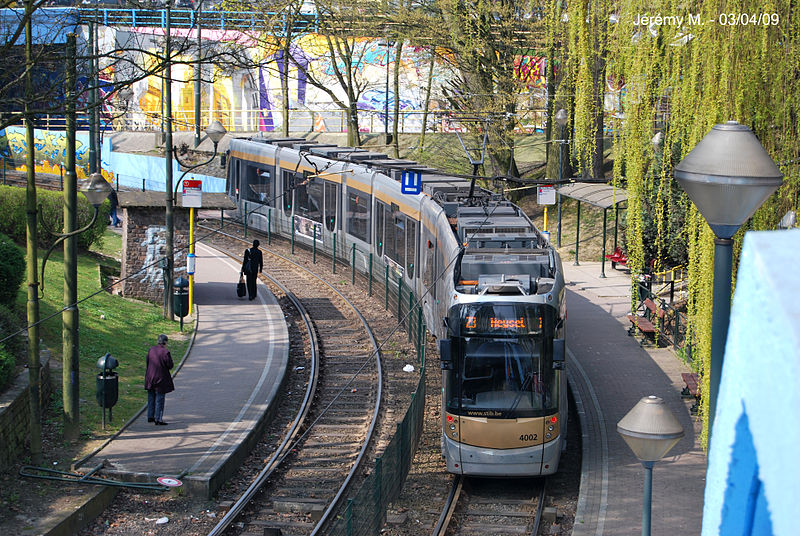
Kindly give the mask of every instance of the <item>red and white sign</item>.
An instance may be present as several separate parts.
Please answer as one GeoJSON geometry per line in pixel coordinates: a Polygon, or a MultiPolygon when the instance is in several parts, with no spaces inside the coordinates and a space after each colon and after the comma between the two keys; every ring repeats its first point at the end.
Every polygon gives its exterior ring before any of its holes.
{"type": "Polygon", "coordinates": [[[186,208],[201,208],[202,204],[202,181],[200,180],[188,179],[183,181],[183,189],[182,206],[186,208]]]}
{"type": "Polygon", "coordinates": [[[551,205],[556,203],[556,188],[552,185],[543,185],[537,187],[537,203],[541,205],[551,205]]]}
{"type": "Polygon", "coordinates": [[[178,487],[182,486],[182,482],[177,479],[169,477],[159,477],[157,479],[158,483],[164,486],[169,487],[178,487]]]}

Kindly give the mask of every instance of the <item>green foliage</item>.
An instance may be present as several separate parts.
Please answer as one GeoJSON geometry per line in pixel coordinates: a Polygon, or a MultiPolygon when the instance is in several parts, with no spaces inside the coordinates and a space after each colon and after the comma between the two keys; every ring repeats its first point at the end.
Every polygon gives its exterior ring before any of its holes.
{"type": "Polygon", "coordinates": [[[4,341],[1,344],[5,350],[18,359],[23,359],[26,349],[26,340],[24,333],[20,333],[13,337],[3,340],[11,335],[19,332],[24,326],[19,316],[10,308],[0,304],[0,340],[4,341]]]}
{"type": "MultiPolygon", "coordinates": [[[[0,220],[0,233],[4,233],[17,243],[26,243],[26,189],[10,186],[0,186],[0,213],[4,215],[0,220]]],[[[37,190],[37,204],[39,208],[37,222],[38,230],[38,247],[47,248],[58,238],[47,231],[48,230],[58,233],[63,231],[63,193],[44,190],[37,190]]],[[[77,236],[78,247],[82,250],[87,250],[93,244],[101,239],[107,225],[110,209],[109,201],[105,201],[100,207],[97,219],[91,228],[77,236]]],[[[90,223],[94,210],[93,206],[87,201],[83,195],[78,194],[77,213],[77,228],[82,228],[90,223]]]]}
{"type": "Polygon", "coordinates": [[[10,352],[6,350],[4,346],[0,343],[0,390],[4,388],[13,378],[16,362],[15,358],[10,352]]]}
{"type": "Polygon", "coordinates": [[[25,276],[26,264],[24,255],[20,248],[6,235],[0,233],[0,305],[5,305],[10,306],[15,303],[18,289],[25,276]]]}

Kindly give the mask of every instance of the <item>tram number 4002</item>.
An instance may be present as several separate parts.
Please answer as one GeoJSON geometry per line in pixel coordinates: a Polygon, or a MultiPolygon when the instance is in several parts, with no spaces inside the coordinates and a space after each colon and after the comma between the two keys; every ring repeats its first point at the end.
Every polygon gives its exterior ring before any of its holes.
{"type": "Polygon", "coordinates": [[[535,441],[539,438],[537,434],[524,434],[520,435],[519,440],[523,442],[535,441]]]}

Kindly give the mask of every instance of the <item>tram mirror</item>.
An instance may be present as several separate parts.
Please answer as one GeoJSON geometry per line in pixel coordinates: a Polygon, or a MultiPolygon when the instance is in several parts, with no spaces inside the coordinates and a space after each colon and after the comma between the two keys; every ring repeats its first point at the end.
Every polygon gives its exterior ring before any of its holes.
{"type": "Polygon", "coordinates": [[[440,362],[441,361],[440,365],[442,370],[452,370],[453,368],[451,348],[451,339],[439,339],[440,362]]]}
{"type": "Polygon", "coordinates": [[[563,369],[565,360],[565,339],[553,339],[553,369],[563,369]]]}

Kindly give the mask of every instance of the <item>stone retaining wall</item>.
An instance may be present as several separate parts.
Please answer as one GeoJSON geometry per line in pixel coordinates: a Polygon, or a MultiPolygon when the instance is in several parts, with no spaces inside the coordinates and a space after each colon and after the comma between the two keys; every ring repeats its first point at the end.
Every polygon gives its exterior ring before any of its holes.
{"type": "MultiPolygon", "coordinates": [[[[27,451],[29,444],[30,412],[29,397],[29,373],[26,368],[12,383],[7,391],[0,395],[0,470],[4,470],[16,463],[23,454],[27,451]]],[[[43,413],[47,406],[52,390],[50,374],[50,352],[42,349],[40,358],[41,362],[40,377],[40,407],[43,413]]]]}

